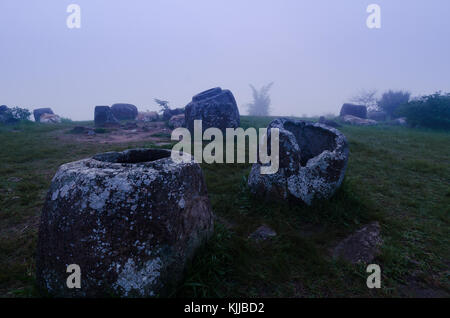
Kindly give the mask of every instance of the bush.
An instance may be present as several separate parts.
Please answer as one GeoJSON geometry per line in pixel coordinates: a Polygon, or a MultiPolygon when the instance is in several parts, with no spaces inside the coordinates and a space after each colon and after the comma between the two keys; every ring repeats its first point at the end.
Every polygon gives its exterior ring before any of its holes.
{"type": "Polygon", "coordinates": [[[253,93],[253,102],[248,104],[248,112],[250,116],[268,116],[270,112],[271,99],[270,98],[269,91],[273,84],[274,83],[270,83],[260,88],[262,89],[258,90],[254,86],[250,85],[253,93]]]}
{"type": "Polygon", "coordinates": [[[14,122],[29,120],[30,115],[31,117],[31,113],[28,109],[17,107],[9,108],[3,105],[2,107],[2,111],[0,114],[0,122],[7,123],[16,123],[14,122]]]}
{"type": "Polygon", "coordinates": [[[69,118],[61,117],[61,123],[73,123],[73,120],[69,118]]]}
{"type": "Polygon", "coordinates": [[[8,111],[11,117],[18,120],[29,120],[30,115],[31,117],[31,113],[28,109],[17,107],[12,107],[14,108],[10,108],[9,111],[8,111]]]}
{"type": "Polygon", "coordinates": [[[410,125],[435,129],[439,129],[450,130],[450,93],[442,94],[438,92],[434,94],[423,96],[399,107],[396,114],[407,118],[407,121],[410,125]]]}
{"type": "Polygon", "coordinates": [[[378,102],[378,107],[387,113],[391,118],[395,116],[397,108],[401,105],[409,102],[410,96],[410,92],[396,91],[389,90],[388,92],[383,93],[382,97],[381,98],[378,102]]]}

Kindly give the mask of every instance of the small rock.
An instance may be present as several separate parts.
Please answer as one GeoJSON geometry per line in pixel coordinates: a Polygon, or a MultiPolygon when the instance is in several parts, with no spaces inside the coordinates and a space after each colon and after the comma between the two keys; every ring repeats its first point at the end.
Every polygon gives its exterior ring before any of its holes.
{"type": "Polygon", "coordinates": [[[378,123],[374,120],[368,119],[364,119],[354,116],[350,115],[346,115],[342,117],[342,118],[344,122],[353,125],[362,126],[366,126],[375,125],[378,123]]]}
{"type": "Polygon", "coordinates": [[[70,133],[75,134],[81,134],[85,133],[87,128],[82,126],[78,126],[74,127],[74,128],[70,130],[70,133]]]}
{"type": "Polygon", "coordinates": [[[393,125],[404,126],[408,125],[407,124],[406,118],[402,117],[403,118],[398,118],[393,120],[391,123],[393,125]]]}
{"type": "Polygon", "coordinates": [[[186,113],[185,112],[185,108],[177,108],[175,109],[165,109],[162,115],[162,119],[165,121],[167,121],[174,116],[182,114],[186,113]]]}
{"type": "Polygon", "coordinates": [[[80,126],[77,126],[70,130],[70,133],[75,134],[85,134],[90,135],[95,134],[93,128],[80,126]]]}
{"type": "Polygon", "coordinates": [[[43,123],[61,123],[61,119],[58,115],[54,114],[49,114],[45,113],[40,116],[40,122],[43,123]]]}
{"type": "Polygon", "coordinates": [[[319,119],[319,123],[324,124],[331,127],[338,128],[342,126],[336,122],[335,121],[326,119],[324,116],[321,116],[319,119]]]}
{"type": "Polygon", "coordinates": [[[333,251],[333,259],[341,258],[353,264],[360,263],[371,263],[380,252],[380,247],[383,243],[380,232],[380,226],[378,222],[373,222],[347,237],[336,246],[333,251]]]}
{"type": "Polygon", "coordinates": [[[265,225],[261,225],[256,231],[249,235],[249,239],[252,239],[256,241],[263,241],[271,238],[276,236],[277,235],[276,232],[267,226],[265,225]]]}
{"type": "Polygon", "coordinates": [[[174,129],[176,128],[183,127],[185,124],[185,118],[184,114],[179,114],[181,115],[176,115],[171,117],[168,124],[170,125],[168,126],[174,129]]]}
{"type": "Polygon", "coordinates": [[[129,122],[125,124],[122,127],[122,129],[127,130],[134,130],[138,128],[137,123],[135,122],[129,122]]]}
{"type": "Polygon", "coordinates": [[[137,120],[143,122],[148,122],[157,121],[159,118],[159,116],[157,112],[153,111],[149,112],[139,112],[137,116],[137,120]]]}
{"type": "Polygon", "coordinates": [[[11,177],[7,179],[9,180],[7,181],[12,182],[16,182],[16,183],[21,181],[23,179],[16,177],[11,177]]]}

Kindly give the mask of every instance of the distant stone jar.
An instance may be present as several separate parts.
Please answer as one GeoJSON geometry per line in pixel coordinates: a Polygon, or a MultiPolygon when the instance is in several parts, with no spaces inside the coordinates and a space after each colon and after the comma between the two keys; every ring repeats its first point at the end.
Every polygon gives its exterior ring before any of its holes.
{"type": "Polygon", "coordinates": [[[227,90],[223,90],[219,87],[217,87],[198,94],[193,97],[191,102],[185,107],[185,120],[186,126],[192,134],[194,130],[194,120],[202,120],[202,131],[212,127],[220,129],[224,133],[226,132],[226,128],[237,128],[240,124],[240,114],[234,97],[231,91],[227,90]]]}
{"type": "Polygon", "coordinates": [[[114,115],[110,107],[108,106],[96,106],[94,112],[94,122],[96,127],[111,127],[118,126],[121,124],[118,120],[114,115]]]}
{"type": "Polygon", "coordinates": [[[364,119],[368,118],[367,117],[367,110],[366,106],[362,105],[358,105],[350,104],[346,103],[341,107],[340,116],[343,117],[347,115],[350,115],[364,119]]]}
{"type": "Polygon", "coordinates": [[[111,106],[111,110],[115,118],[119,120],[135,120],[138,115],[138,110],[136,106],[131,104],[119,103],[111,106]]]}
{"type": "Polygon", "coordinates": [[[349,151],[345,136],[335,128],[322,124],[281,118],[271,122],[268,127],[268,147],[270,152],[271,128],[279,128],[279,170],[273,174],[260,174],[261,163],[255,163],[252,167],[248,180],[249,187],[252,192],[269,200],[283,200],[290,199],[299,200],[310,206],[316,200],[330,199],[343,181],[347,164],[349,151]]]}
{"type": "Polygon", "coordinates": [[[137,297],[168,296],[182,279],[184,270],[196,251],[210,236],[213,230],[213,217],[203,175],[199,165],[192,160],[184,163],[176,163],[171,158],[171,151],[159,149],[133,149],[125,151],[100,154],[90,158],[62,165],[54,177],[43,208],[39,231],[36,265],[37,269],[36,277],[38,285],[52,295],[60,297],[102,297],[106,296],[137,297]],[[69,275],[66,271],[69,264],[77,264],[81,270],[81,289],[69,289],[65,283],[69,275]]]}
{"type": "Polygon", "coordinates": [[[50,108],[38,108],[33,111],[33,115],[34,115],[35,122],[40,122],[40,117],[44,114],[54,114],[53,110],[50,108]]]}

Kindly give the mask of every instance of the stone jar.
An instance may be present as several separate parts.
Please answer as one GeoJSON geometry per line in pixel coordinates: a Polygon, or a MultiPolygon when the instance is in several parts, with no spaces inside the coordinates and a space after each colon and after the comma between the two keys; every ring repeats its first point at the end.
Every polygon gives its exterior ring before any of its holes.
{"type": "Polygon", "coordinates": [[[293,199],[302,201],[309,206],[316,200],[329,199],[340,186],[344,178],[347,165],[349,149],[346,138],[339,130],[323,124],[281,118],[271,122],[268,127],[268,142],[270,146],[271,128],[279,128],[279,170],[272,174],[260,174],[261,162],[253,164],[248,180],[250,191],[269,200],[280,200],[293,199]]]}
{"type": "Polygon", "coordinates": [[[226,132],[226,128],[237,128],[240,124],[240,119],[239,110],[235,98],[230,90],[223,90],[219,87],[216,87],[195,95],[190,103],[185,108],[185,123],[192,135],[194,132],[194,120],[202,120],[202,132],[209,128],[218,128],[224,133],[226,132]]]}
{"type": "Polygon", "coordinates": [[[189,154],[185,162],[174,162],[171,158],[171,151],[158,149],[133,149],[122,152],[112,152],[97,155],[91,158],[65,164],[60,167],[53,179],[44,204],[40,223],[36,264],[38,285],[52,295],[59,297],[103,297],[107,296],[136,297],[168,296],[182,279],[185,268],[197,250],[213,233],[213,216],[202,171],[189,154]],[[77,264],[81,270],[81,288],[68,288],[66,282],[70,274],[66,272],[69,264],[77,264]]]}

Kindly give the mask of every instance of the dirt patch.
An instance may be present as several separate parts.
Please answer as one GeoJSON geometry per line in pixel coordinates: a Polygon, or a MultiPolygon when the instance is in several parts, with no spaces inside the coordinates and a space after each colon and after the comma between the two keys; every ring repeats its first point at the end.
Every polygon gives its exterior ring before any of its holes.
{"type": "Polygon", "coordinates": [[[64,134],[60,135],[59,139],[66,141],[70,141],[105,144],[108,143],[121,143],[145,141],[149,141],[157,145],[163,146],[172,144],[170,142],[171,129],[167,127],[165,122],[153,122],[151,123],[137,123],[137,127],[134,129],[123,129],[128,127],[125,124],[120,127],[114,128],[97,129],[94,134],[89,134],[85,133],[79,134],[72,133],[70,129],[64,134]]]}

